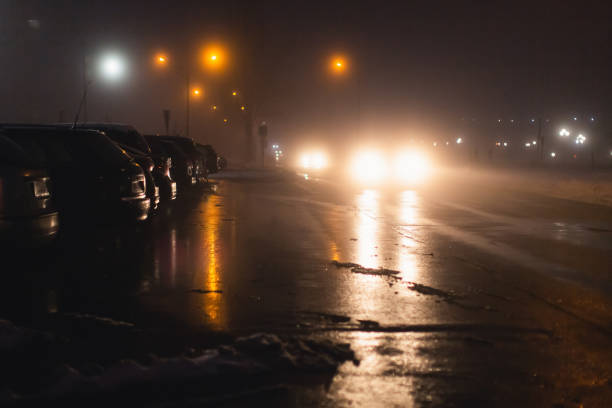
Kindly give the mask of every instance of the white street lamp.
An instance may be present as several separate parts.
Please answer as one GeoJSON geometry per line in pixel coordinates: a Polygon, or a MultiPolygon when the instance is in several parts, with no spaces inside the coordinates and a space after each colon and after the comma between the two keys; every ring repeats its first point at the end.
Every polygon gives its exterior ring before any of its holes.
{"type": "Polygon", "coordinates": [[[117,80],[122,78],[125,72],[125,62],[123,58],[119,55],[115,54],[107,54],[102,57],[100,61],[100,72],[104,78],[113,81],[117,80]]]}

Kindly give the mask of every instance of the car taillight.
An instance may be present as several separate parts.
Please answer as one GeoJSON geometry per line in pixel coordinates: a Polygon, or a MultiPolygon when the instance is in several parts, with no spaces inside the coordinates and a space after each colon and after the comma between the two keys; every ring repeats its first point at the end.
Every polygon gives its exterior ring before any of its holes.
{"type": "Polygon", "coordinates": [[[172,160],[171,158],[167,158],[165,164],[166,165],[164,173],[166,177],[170,177],[170,170],[172,166],[172,160]]]}
{"type": "Polygon", "coordinates": [[[146,179],[144,175],[143,174],[139,174],[131,177],[131,193],[136,196],[136,195],[140,195],[145,193],[146,189],[146,179]]]}
{"type": "Polygon", "coordinates": [[[35,198],[45,198],[51,196],[48,188],[48,184],[49,178],[45,177],[46,178],[35,179],[27,182],[30,184],[32,193],[35,198]]]}
{"type": "Polygon", "coordinates": [[[126,183],[121,186],[121,190],[122,200],[128,200],[144,198],[146,190],[146,179],[144,174],[140,168],[138,173],[127,176],[126,183]]]}

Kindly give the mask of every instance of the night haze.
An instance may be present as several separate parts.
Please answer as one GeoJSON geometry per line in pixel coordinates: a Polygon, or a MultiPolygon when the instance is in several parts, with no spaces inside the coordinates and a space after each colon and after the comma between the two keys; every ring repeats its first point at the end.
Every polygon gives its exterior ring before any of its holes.
{"type": "MultiPolygon", "coordinates": [[[[90,92],[88,111],[90,120],[130,122],[146,133],[160,133],[163,129],[161,109],[172,109],[172,129],[185,132],[182,71],[187,63],[194,79],[211,88],[210,96],[232,86],[244,88],[246,96],[256,104],[257,115],[272,124],[277,135],[287,142],[310,136],[335,141],[357,131],[354,119],[358,116],[362,134],[371,135],[379,133],[413,137],[422,133],[435,134],[454,128],[462,117],[477,118],[482,121],[514,117],[524,119],[544,115],[598,114],[609,111],[611,87],[608,75],[611,61],[609,37],[611,11],[608,3],[518,2],[472,6],[450,1],[436,4],[381,2],[278,2],[133,2],[3,1],[2,6],[2,94],[2,119],[29,122],[56,121],[62,109],[66,118],[74,116],[82,90],[82,58],[96,59],[102,52],[122,52],[128,64],[126,76],[119,84],[95,83],[90,92]],[[226,72],[211,76],[198,63],[198,54],[205,45],[216,41],[227,44],[230,61],[226,72]],[[350,57],[350,69],[343,78],[330,78],[325,63],[337,53],[350,57]],[[170,56],[165,73],[151,65],[151,57],[162,50],[170,56]]],[[[194,129],[206,134],[204,106],[193,106],[194,129]]]]}
{"type": "Polygon", "coordinates": [[[612,395],[612,5],[610,1],[528,1],[486,2],[446,1],[136,1],[0,0],[0,407],[76,406],[459,407],[609,407],[612,395]]]}

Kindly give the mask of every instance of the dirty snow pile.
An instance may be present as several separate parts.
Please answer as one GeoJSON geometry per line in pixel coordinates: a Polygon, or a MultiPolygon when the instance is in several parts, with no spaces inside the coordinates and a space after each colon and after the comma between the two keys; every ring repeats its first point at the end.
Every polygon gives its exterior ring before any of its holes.
{"type": "MultiPolygon", "coordinates": [[[[196,353],[168,358],[153,357],[146,363],[128,359],[108,364],[104,367],[97,365],[95,370],[74,367],[64,363],[56,366],[49,378],[39,389],[32,390],[29,394],[18,396],[10,390],[0,388],[0,403],[27,401],[33,402],[41,399],[74,398],[101,395],[107,396],[109,392],[134,392],[140,390],[157,390],[166,389],[173,384],[180,385],[189,383],[209,386],[222,378],[228,378],[246,383],[251,379],[263,376],[273,376],[279,378],[289,375],[333,373],[342,362],[349,361],[357,362],[354,353],[348,344],[339,344],[327,339],[299,337],[282,338],[273,334],[262,333],[239,338],[230,344],[209,349],[196,353]]],[[[3,352],[15,347],[34,336],[30,330],[17,327],[6,321],[0,321],[0,346],[3,352]]]]}

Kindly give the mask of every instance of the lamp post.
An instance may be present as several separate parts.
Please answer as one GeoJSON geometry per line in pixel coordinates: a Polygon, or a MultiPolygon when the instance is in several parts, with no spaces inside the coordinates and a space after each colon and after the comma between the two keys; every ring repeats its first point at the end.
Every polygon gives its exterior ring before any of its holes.
{"type": "MultiPolygon", "coordinates": [[[[114,53],[108,53],[99,58],[98,65],[98,71],[99,77],[112,82],[118,81],[124,76],[126,68],[126,63],[124,58],[120,54],[114,53]]],[[[85,123],[87,120],[87,99],[89,88],[94,81],[94,79],[88,78],[88,60],[86,55],[83,60],[83,93],[81,101],[74,120],[73,127],[77,126],[81,112],[83,113],[85,123]]]]}

